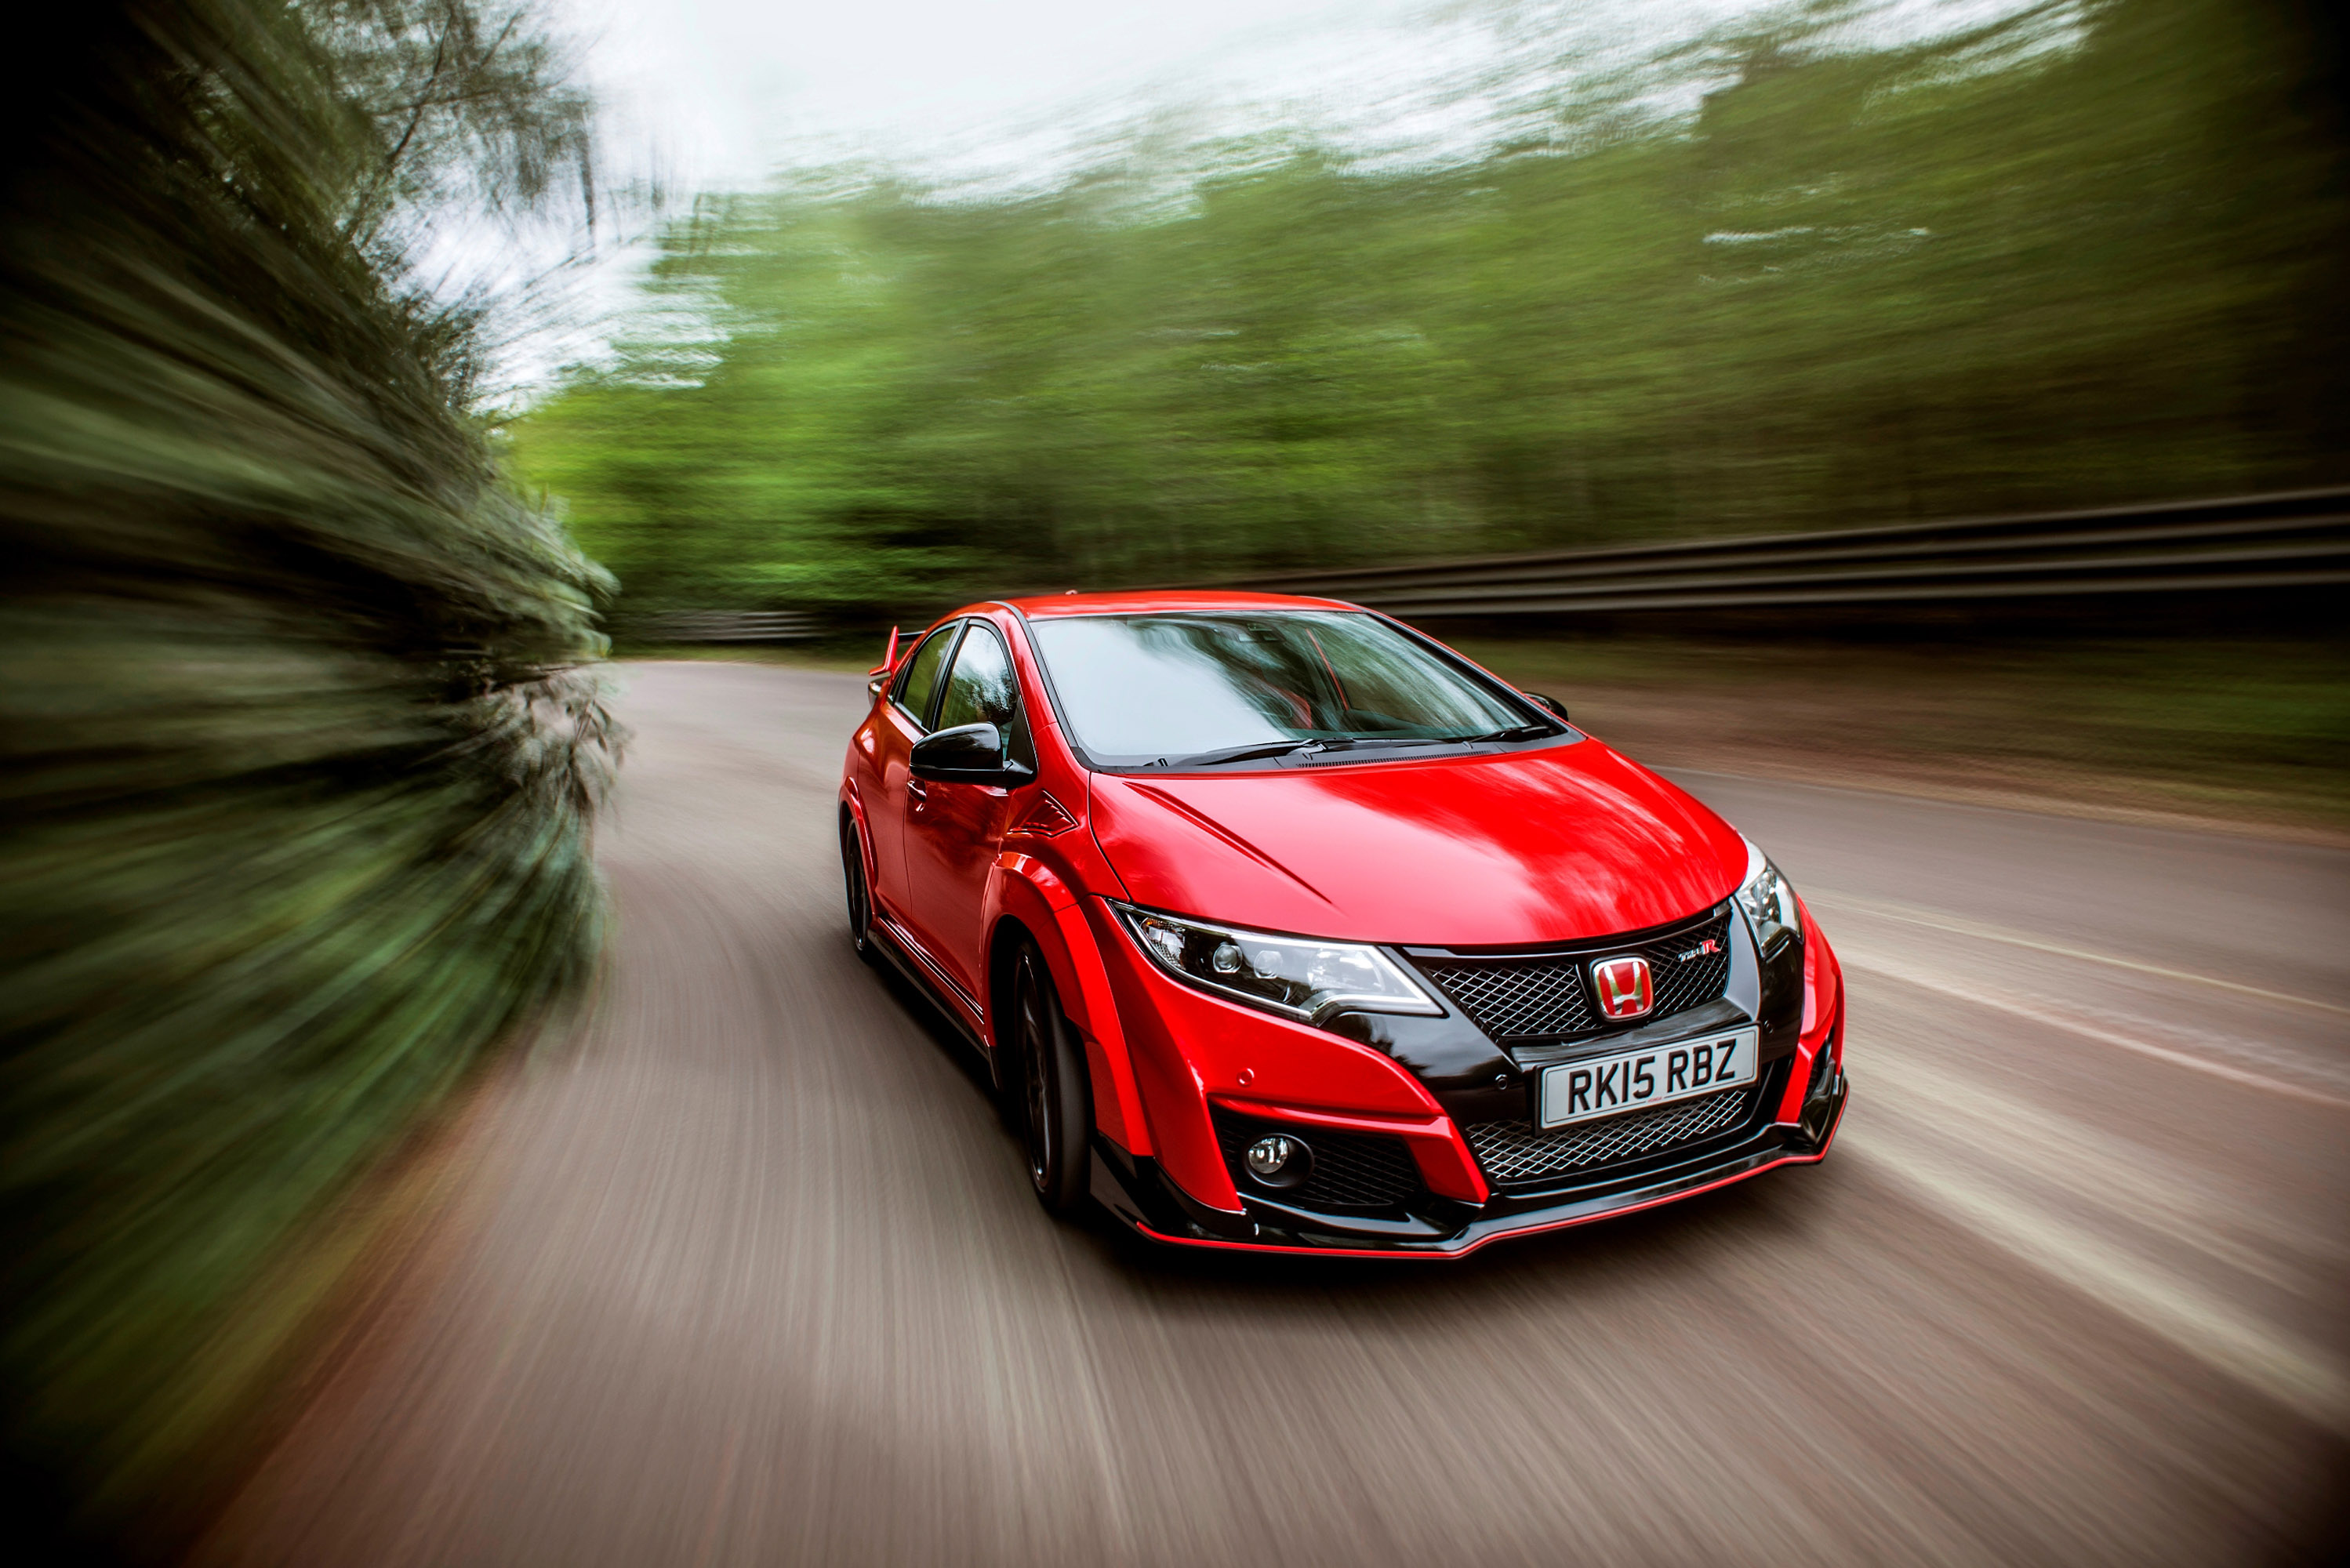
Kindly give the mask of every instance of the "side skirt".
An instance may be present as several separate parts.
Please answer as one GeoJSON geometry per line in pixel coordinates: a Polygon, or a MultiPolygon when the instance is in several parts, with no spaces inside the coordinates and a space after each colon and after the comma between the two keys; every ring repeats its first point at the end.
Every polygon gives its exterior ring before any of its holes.
{"type": "Polygon", "coordinates": [[[879,951],[941,1012],[982,1055],[992,1062],[993,1056],[978,1023],[978,1005],[934,967],[917,942],[877,907],[873,919],[873,933],[883,940],[877,943],[879,951]]]}

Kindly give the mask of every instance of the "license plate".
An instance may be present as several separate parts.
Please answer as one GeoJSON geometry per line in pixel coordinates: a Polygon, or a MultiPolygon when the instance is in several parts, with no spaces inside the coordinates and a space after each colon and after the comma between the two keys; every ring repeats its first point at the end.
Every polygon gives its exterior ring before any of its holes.
{"type": "Polygon", "coordinates": [[[1749,1028],[1550,1066],[1541,1075],[1538,1126],[1549,1128],[1692,1097],[1755,1082],[1758,1031],[1749,1028]]]}

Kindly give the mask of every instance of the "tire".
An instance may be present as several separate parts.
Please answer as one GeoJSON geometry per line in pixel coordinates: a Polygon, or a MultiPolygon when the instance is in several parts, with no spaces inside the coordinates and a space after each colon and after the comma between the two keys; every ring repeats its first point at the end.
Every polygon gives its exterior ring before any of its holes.
{"type": "Polygon", "coordinates": [[[848,929],[853,947],[860,959],[869,963],[876,960],[872,925],[872,907],[869,886],[859,836],[854,820],[844,814],[840,834],[848,929]]]}
{"type": "Polygon", "coordinates": [[[1058,1002],[1049,971],[1035,946],[1024,940],[1013,961],[1010,1033],[1016,1055],[1014,1125],[1021,1133],[1032,1185],[1042,1206],[1057,1218],[1070,1218],[1083,1207],[1089,1196],[1091,1111],[1089,1084],[1082,1045],[1058,1002]]]}

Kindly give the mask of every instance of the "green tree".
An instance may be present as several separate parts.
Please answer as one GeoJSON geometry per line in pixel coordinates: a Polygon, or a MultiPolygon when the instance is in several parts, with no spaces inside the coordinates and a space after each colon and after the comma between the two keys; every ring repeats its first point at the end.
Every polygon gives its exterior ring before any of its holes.
{"type": "MultiPolygon", "coordinates": [[[[8,106],[0,265],[0,524],[12,568],[0,621],[0,785],[6,796],[0,973],[0,1220],[11,1309],[0,1344],[12,1457],[58,1477],[44,1501],[101,1529],[236,1457],[227,1437],[299,1326],[298,1312],[249,1312],[250,1293],[338,1194],[416,1127],[500,1039],[584,976],[597,949],[600,896],[586,837],[613,736],[585,665],[601,649],[593,607],[608,582],[505,478],[469,397],[482,361],[478,302],[439,302],[409,277],[407,260],[435,212],[525,205],[583,157],[586,106],[550,88],[530,18],[469,6],[125,1],[65,8],[74,36],[8,106]],[[431,40],[443,63],[401,99],[411,59],[431,40]]],[[[60,1521],[19,1518],[22,1542],[60,1521]]]]}
{"type": "Polygon", "coordinates": [[[2343,130],[2322,20],[2222,0],[2049,1],[1953,38],[1871,47],[1866,4],[1823,5],[1673,47],[1608,75],[1526,51],[1528,77],[1495,89],[1522,109],[1508,142],[1471,160],[1403,168],[1281,134],[1173,154],[1139,134],[1054,190],[984,199],[859,169],[799,174],[764,192],[711,200],[667,236],[639,330],[613,367],[567,386],[517,428],[517,453],[626,586],[623,617],[688,606],[803,605],[894,618],[1014,587],[1233,577],[1284,566],[2147,500],[2336,481],[2343,441],[2343,130]],[[1711,84],[1693,118],[1667,119],[1642,105],[1688,84],[1711,84]]]}

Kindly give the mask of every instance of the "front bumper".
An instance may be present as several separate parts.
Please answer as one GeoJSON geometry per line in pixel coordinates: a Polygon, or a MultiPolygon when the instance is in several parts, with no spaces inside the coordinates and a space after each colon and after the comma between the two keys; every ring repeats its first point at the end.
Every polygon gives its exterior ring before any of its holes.
{"type": "Polygon", "coordinates": [[[1636,1174],[1603,1177],[1577,1189],[1537,1193],[1494,1192],[1480,1205],[1430,1196],[1399,1219],[1315,1214],[1244,1192],[1239,1216],[1199,1205],[1169,1180],[1152,1159],[1133,1158],[1106,1143],[1097,1144],[1094,1196],[1117,1218],[1141,1235],[1169,1244],[1238,1251],[1344,1256],[1461,1257],[1496,1240],[1567,1228],[1685,1199],[1785,1166],[1814,1164],[1825,1158],[1840,1124],[1849,1087],[1844,1072],[1836,1070],[1825,1093],[1806,1101],[1798,1123],[1766,1122],[1724,1147],[1718,1143],[1681,1158],[1645,1162],[1636,1174]]]}
{"type": "MultiPolygon", "coordinates": [[[[1291,1023],[1174,982],[1143,958],[1102,906],[1097,912],[1107,966],[1147,1116],[1150,1144],[1139,1154],[1097,1137],[1094,1190],[1106,1209],[1140,1234],[1178,1245],[1326,1254],[1460,1256],[1500,1238],[1571,1226],[1685,1198],[1786,1164],[1814,1163],[1826,1155],[1844,1106],[1841,989],[1794,971],[1802,960],[1772,961],[1782,972],[1769,984],[1742,926],[1720,999],[1583,1044],[1502,1047],[1452,1007],[1440,1018],[1346,1014],[1324,1029],[1291,1023]],[[1540,1071],[1579,1054],[1660,1044],[1718,1027],[1758,1029],[1761,1075],[1735,1114],[1683,1134],[1662,1134],[1642,1153],[1638,1132],[1584,1165],[1555,1149],[1547,1171],[1519,1164],[1488,1144],[1530,1116],[1540,1071]],[[1249,1137],[1274,1131],[1303,1137],[1315,1153],[1305,1186],[1285,1192],[1248,1178],[1238,1156],[1249,1137]]],[[[1824,940],[1804,950],[1812,968],[1830,962],[1824,940]]]]}

